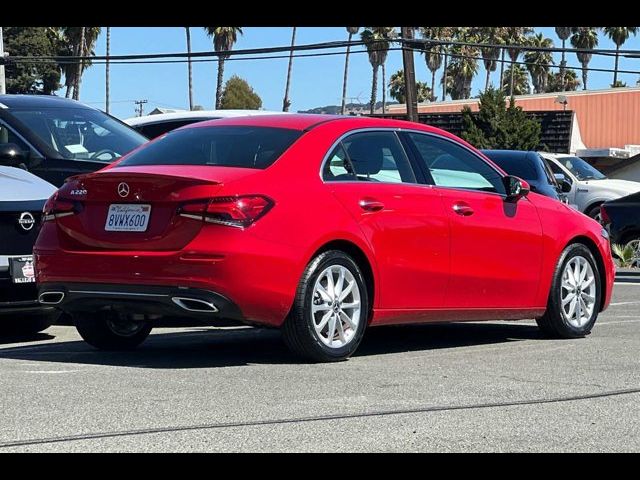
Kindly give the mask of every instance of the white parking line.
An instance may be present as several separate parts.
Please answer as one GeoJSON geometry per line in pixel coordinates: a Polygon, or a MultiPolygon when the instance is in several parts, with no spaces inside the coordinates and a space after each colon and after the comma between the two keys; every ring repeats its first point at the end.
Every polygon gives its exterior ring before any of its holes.
{"type": "Polygon", "coordinates": [[[615,281],[614,284],[617,285],[636,285],[634,286],[640,285],[640,282],[619,282],[615,281]]]}
{"type": "Polygon", "coordinates": [[[640,304],[640,301],[630,301],[626,302],[622,302],[610,303],[610,306],[627,305],[636,304],[640,304]]]}

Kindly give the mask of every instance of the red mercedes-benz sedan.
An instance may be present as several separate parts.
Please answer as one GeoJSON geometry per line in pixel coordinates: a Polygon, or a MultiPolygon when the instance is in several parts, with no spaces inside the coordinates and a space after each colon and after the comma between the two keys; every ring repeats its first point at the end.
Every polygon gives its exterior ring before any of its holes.
{"type": "Polygon", "coordinates": [[[502,171],[477,150],[455,136],[428,126],[401,121],[337,116],[293,115],[234,118],[200,123],[176,130],[135,150],[101,171],[71,178],[45,205],[43,226],[34,250],[41,303],[55,305],[71,315],[83,339],[101,349],[131,348],[143,342],[154,325],[217,324],[230,321],[281,328],[286,343],[299,354],[316,361],[342,360],[353,354],[369,326],[424,322],[535,319],[546,334],[556,337],[579,337],[590,333],[599,312],[609,305],[615,272],[607,234],[598,223],[558,201],[530,192],[527,183],[502,171]]]}

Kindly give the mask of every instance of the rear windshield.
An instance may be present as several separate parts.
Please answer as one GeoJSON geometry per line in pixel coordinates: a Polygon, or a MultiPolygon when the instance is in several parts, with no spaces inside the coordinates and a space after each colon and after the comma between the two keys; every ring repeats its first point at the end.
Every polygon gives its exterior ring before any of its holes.
{"type": "Polygon", "coordinates": [[[117,166],[156,165],[203,165],[265,169],[271,165],[302,135],[301,131],[281,128],[246,126],[219,126],[214,127],[195,127],[173,131],[133,153],[117,166]]]}

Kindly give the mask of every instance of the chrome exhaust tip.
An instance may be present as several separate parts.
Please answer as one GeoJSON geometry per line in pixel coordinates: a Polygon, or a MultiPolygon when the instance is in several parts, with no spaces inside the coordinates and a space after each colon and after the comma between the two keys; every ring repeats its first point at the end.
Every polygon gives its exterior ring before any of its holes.
{"type": "Polygon", "coordinates": [[[53,291],[45,292],[40,294],[38,299],[41,304],[48,305],[56,305],[61,303],[65,296],[65,292],[53,291]]]}
{"type": "Polygon", "coordinates": [[[183,309],[191,312],[210,313],[214,313],[219,311],[217,307],[213,303],[203,300],[195,298],[187,297],[172,297],[172,301],[177,305],[183,309]]]}

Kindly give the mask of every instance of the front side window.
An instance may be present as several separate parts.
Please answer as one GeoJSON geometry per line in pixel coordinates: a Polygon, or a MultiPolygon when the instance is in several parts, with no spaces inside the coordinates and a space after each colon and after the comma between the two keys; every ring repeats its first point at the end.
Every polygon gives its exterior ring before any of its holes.
{"type": "Polygon", "coordinates": [[[215,127],[195,127],[172,131],[128,156],[117,166],[156,165],[193,165],[235,167],[259,169],[265,169],[274,163],[303,133],[298,130],[268,127],[244,126],[217,126],[215,127]]]}
{"type": "Polygon", "coordinates": [[[548,165],[554,174],[558,174],[563,175],[565,179],[568,183],[572,185],[573,183],[573,179],[568,175],[566,173],[563,169],[554,162],[546,159],[545,160],[546,165],[548,165]]]}
{"type": "Polygon", "coordinates": [[[380,132],[371,131],[353,134],[343,140],[342,144],[348,158],[350,167],[359,181],[394,183],[416,183],[415,175],[400,143],[395,133],[386,131],[380,132]]]}
{"type": "Polygon", "coordinates": [[[433,184],[441,187],[460,188],[502,194],[506,193],[502,180],[502,176],[486,162],[463,147],[451,141],[432,135],[413,133],[407,134],[415,146],[421,160],[433,179],[433,184]]]}
{"type": "Polygon", "coordinates": [[[109,162],[114,160],[145,143],[147,139],[132,129],[100,111],[86,108],[43,108],[39,110],[12,109],[11,114],[28,127],[30,131],[66,159],[73,160],[93,160],[109,162]]]}

